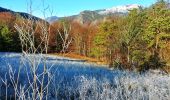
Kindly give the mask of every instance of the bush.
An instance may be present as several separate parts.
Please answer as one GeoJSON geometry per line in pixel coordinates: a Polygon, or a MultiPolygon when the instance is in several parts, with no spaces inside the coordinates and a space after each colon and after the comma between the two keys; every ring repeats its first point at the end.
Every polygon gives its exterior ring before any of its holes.
{"type": "Polygon", "coordinates": [[[141,68],[140,71],[143,72],[144,72],[150,69],[162,69],[166,64],[166,62],[161,60],[158,53],[156,51],[153,56],[152,54],[151,56],[150,56],[148,61],[144,62],[140,67],[141,68]]]}

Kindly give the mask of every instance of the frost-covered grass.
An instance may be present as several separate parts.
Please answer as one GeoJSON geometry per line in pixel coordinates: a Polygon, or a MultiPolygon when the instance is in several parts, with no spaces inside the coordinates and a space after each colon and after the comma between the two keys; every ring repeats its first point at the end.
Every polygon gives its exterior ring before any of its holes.
{"type": "MultiPolygon", "coordinates": [[[[54,57],[43,55],[24,55],[16,53],[0,53],[0,94],[0,98],[7,99],[16,97],[18,99],[31,99],[33,91],[31,86],[32,86],[33,79],[32,72],[30,67],[31,65],[28,60],[33,59],[37,60],[33,64],[37,65],[36,73],[38,82],[37,83],[37,91],[40,91],[42,84],[41,84],[43,79],[43,88],[46,88],[47,85],[49,89],[44,89],[43,99],[54,100],[113,100],[170,100],[170,76],[168,75],[156,74],[152,73],[140,74],[133,72],[125,72],[116,70],[112,71],[111,70],[82,62],[71,61],[67,58],[59,57],[54,57]],[[47,66],[47,71],[45,75],[44,80],[41,74],[44,72],[43,67],[44,65],[47,66]],[[45,63],[42,61],[45,56],[47,61],[45,63]]],[[[41,99],[37,95],[37,100],[41,99]]],[[[39,92],[35,92],[38,94],[39,92]]]]}
{"type": "Polygon", "coordinates": [[[114,84],[114,85],[108,82],[107,80],[103,82],[99,82],[94,79],[94,78],[89,80],[85,78],[82,78],[82,82],[79,89],[79,93],[81,93],[80,97],[84,99],[85,98],[89,100],[170,100],[170,77],[168,76],[159,75],[153,74],[148,73],[144,75],[136,75],[125,72],[123,76],[119,77],[116,77],[113,79],[115,83],[114,84]],[[90,93],[90,95],[87,94],[90,93]]]}

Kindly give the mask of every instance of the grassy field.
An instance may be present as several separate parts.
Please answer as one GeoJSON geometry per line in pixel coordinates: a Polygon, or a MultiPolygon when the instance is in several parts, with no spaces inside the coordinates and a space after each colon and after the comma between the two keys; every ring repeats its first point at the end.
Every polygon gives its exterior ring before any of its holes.
{"type": "Polygon", "coordinates": [[[59,53],[52,53],[49,55],[53,55],[66,57],[75,59],[86,60],[86,62],[91,63],[100,64],[98,65],[103,65],[108,64],[104,61],[100,60],[94,58],[88,57],[81,55],[80,55],[73,53],[67,53],[63,54],[59,53]]]}
{"type": "MultiPolygon", "coordinates": [[[[49,55],[61,56],[69,58],[82,60],[86,60],[86,62],[90,63],[94,63],[100,65],[107,65],[107,62],[103,60],[104,61],[93,58],[80,55],[73,53],[67,53],[63,54],[59,53],[52,53],[49,55]]],[[[168,65],[164,67],[164,71],[165,69],[169,74],[170,72],[170,65],[169,67],[170,64],[166,64],[168,65]]]]}

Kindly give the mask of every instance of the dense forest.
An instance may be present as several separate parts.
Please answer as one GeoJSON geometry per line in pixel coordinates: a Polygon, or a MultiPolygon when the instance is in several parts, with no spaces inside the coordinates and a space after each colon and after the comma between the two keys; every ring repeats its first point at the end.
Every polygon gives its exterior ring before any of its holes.
{"type": "MultiPolygon", "coordinates": [[[[128,14],[122,15],[116,15],[109,16],[102,21],[82,23],[77,22],[73,20],[66,19],[60,20],[48,25],[49,41],[49,45],[48,49],[49,53],[73,53],[89,57],[95,58],[102,61],[106,61],[110,67],[115,67],[119,69],[130,69],[132,70],[137,68],[137,70],[144,71],[150,69],[154,69],[166,67],[170,64],[170,7],[169,3],[168,3],[163,0],[159,0],[159,1],[147,8],[142,8],[130,10],[128,14]],[[68,42],[64,48],[63,47],[64,42],[68,42]],[[68,33],[66,37],[65,33],[68,33]]],[[[0,52],[21,52],[21,45],[18,33],[14,27],[15,23],[20,24],[24,21],[30,19],[24,19],[19,16],[14,16],[10,13],[6,12],[0,12],[0,52]]],[[[34,21],[35,39],[35,44],[38,46],[41,35],[41,29],[39,26],[40,22],[36,20],[34,21]]]]}

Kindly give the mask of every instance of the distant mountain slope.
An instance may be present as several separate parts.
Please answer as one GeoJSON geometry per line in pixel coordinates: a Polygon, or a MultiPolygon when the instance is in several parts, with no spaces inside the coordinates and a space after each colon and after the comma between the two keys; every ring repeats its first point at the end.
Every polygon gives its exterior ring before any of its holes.
{"type": "Polygon", "coordinates": [[[90,22],[101,19],[105,16],[101,15],[95,11],[91,11],[85,10],[87,11],[80,12],[80,14],[76,16],[75,15],[72,19],[75,21],[77,21],[81,23],[90,22]]]}
{"type": "Polygon", "coordinates": [[[11,10],[0,7],[0,12],[13,12],[11,10]]]}
{"type": "MultiPolygon", "coordinates": [[[[10,12],[11,16],[17,16],[18,15],[26,19],[30,18],[34,20],[42,20],[42,19],[31,15],[27,13],[21,12],[16,12],[9,9],[4,8],[0,7],[0,13],[7,13],[9,14],[10,12]]],[[[1,14],[1,15],[2,15],[3,14],[1,14]]]]}
{"type": "Polygon", "coordinates": [[[50,23],[51,23],[56,21],[60,18],[56,16],[50,16],[52,17],[47,17],[45,20],[50,23]]]}
{"type": "Polygon", "coordinates": [[[75,21],[82,23],[95,21],[97,20],[101,20],[105,18],[106,17],[114,15],[123,15],[127,14],[129,10],[136,9],[137,9],[141,6],[136,4],[132,4],[130,5],[118,6],[106,9],[98,10],[93,11],[87,10],[81,12],[77,15],[70,16],[66,17],[55,17],[57,16],[53,17],[55,16],[50,17],[47,19],[46,20],[51,23],[52,23],[58,20],[63,19],[67,19],[75,21]]]}

